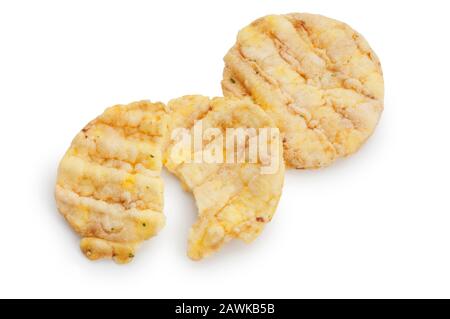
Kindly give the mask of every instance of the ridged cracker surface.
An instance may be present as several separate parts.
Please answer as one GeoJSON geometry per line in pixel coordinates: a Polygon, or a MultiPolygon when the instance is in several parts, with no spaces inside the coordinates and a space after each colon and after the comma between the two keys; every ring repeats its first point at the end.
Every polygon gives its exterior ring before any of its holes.
{"type": "Polygon", "coordinates": [[[273,118],[283,134],[285,151],[284,156],[288,166],[298,168],[316,168],[329,165],[337,158],[349,155],[355,152],[373,132],[382,113],[384,88],[382,72],[379,60],[364,38],[358,33],[345,24],[322,16],[309,14],[268,15],[257,20],[239,32],[236,44],[225,57],[225,67],[222,85],[225,96],[250,96],[273,118]]]}
{"type": "Polygon", "coordinates": [[[100,116],[85,127],[75,138],[59,166],[56,189],[56,201],[59,210],[75,231],[82,236],[80,248],[89,259],[112,258],[118,263],[127,263],[134,257],[135,251],[141,242],[153,236],[164,226],[165,218],[162,212],[163,206],[163,184],[160,174],[162,163],[162,155],[164,139],[167,134],[167,113],[163,104],[143,101],[124,105],[120,105],[109,108],[100,116]]]}
{"type": "MultiPolygon", "coordinates": [[[[188,241],[188,256],[195,260],[201,259],[220,249],[222,245],[234,238],[238,238],[246,242],[250,242],[258,236],[266,223],[271,220],[277,206],[281,193],[284,177],[284,162],[282,158],[282,145],[279,136],[266,144],[267,148],[271,151],[269,156],[277,163],[275,170],[269,174],[262,174],[261,167],[268,164],[267,158],[259,157],[253,164],[248,160],[244,163],[194,163],[194,147],[183,155],[173,151],[178,140],[172,141],[167,150],[166,167],[181,180],[186,190],[192,192],[195,198],[199,213],[198,219],[191,229],[188,241]]],[[[203,150],[219,149],[227,144],[224,140],[227,128],[274,128],[274,123],[259,106],[252,103],[250,99],[243,100],[222,98],[211,99],[200,96],[188,96],[170,101],[168,105],[171,113],[171,128],[186,128],[192,135],[194,122],[201,120],[206,134],[206,128],[219,128],[218,134],[203,143],[203,150]]],[[[237,148],[231,148],[232,156],[237,156],[238,152],[244,151],[248,153],[248,145],[238,144],[237,148]]],[[[223,150],[224,162],[227,150],[223,150]]]]}

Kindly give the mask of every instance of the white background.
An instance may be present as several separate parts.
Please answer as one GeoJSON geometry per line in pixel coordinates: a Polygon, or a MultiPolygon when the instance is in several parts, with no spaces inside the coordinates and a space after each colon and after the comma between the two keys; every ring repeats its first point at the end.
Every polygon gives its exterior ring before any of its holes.
{"type": "Polygon", "coordinates": [[[249,298],[380,297],[450,297],[450,219],[449,190],[450,168],[449,39],[450,21],[447,1],[279,1],[244,0],[198,1],[15,1],[0,2],[0,50],[1,166],[0,273],[0,297],[93,297],[194,298],[245,297],[249,298]],[[78,239],[55,209],[53,193],[57,164],[77,132],[110,105],[144,99],[166,101],[185,94],[219,95],[224,54],[233,43],[239,29],[263,14],[297,12],[319,13],[347,22],[366,37],[381,59],[385,75],[386,96],[385,111],[374,135],[359,153],[326,169],[311,171],[289,171],[277,214],[258,240],[250,245],[234,242],[212,257],[201,262],[190,261],[185,254],[187,233],[196,216],[195,203],[172,176],[165,173],[167,226],[158,236],[143,245],[133,263],[120,267],[110,261],[90,262],[79,252],[78,239]]]}

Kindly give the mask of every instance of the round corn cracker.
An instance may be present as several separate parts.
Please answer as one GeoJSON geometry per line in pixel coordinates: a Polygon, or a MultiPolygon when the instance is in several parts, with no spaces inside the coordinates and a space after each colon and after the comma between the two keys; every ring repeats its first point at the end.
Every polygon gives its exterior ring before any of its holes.
{"type": "Polygon", "coordinates": [[[239,32],[236,43],[224,57],[225,65],[222,87],[225,96],[250,97],[266,111],[283,133],[284,155],[287,165],[296,168],[317,168],[329,165],[337,158],[347,156],[357,151],[375,129],[383,109],[384,86],[381,65],[376,55],[362,36],[344,23],[318,15],[293,13],[284,15],[270,15],[257,20],[239,32]]]}

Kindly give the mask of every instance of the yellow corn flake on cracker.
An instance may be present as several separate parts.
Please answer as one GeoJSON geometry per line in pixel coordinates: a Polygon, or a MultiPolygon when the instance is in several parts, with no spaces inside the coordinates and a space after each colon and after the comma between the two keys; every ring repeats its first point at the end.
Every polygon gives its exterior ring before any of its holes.
{"type": "Polygon", "coordinates": [[[249,96],[264,109],[275,122],[283,134],[284,156],[288,166],[296,168],[316,168],[329,165],[337,158],[349,155],[357,151],[372,133],[376,126],[383,109],[384,88],[382,71],[379,60],[364,38],[358,33],[345,24],[322,16],[309,14],[268,15],[257,20],[239,32],[236,43],[224,58],[225,66],[222,84],[223,91],[226,96],[244,97],[249,96]]]}
{"type": "MultiPolygon", "coordinates": [[[[253,163],[248,159],[243,163],[226,163],[226,128],[275,128],[273,120],[267,116],[263,110],[248,99],[217,98],[211,99],[201,96],[188,96],[170,101],[168,105],[171,115],[171,130],[178,128],[185,128],[194,136],[194,124],[201,119],[204,132],[209,128],[219,128],[218,134],[211,138],[202,141],[204,155],[206,150],[218,150],[223,147],[223,163],[198,163],[194,162],[196,151],[193,144],[185,156],[178,156],[174,150],[179,140],[172,140],[167,147],[165,159],[167,168],[182,181],[184,187],[194,195],[199,213],[198,219],[191,229],[188,241],[188,256],[195,260],[201,259],[220,249],[222,245],[235,237],[250,243],[258,236],[266,223],[272,219],[280,197],[284,179],[284,162],[282,156],[282,145],[280,138],[268,139],[267,146],[271,157],[276,163],[276,169],[268,174],[262,174],[261,167],[268,163],[260,155],[253,163]]],[[[237,160],[237,152],[245,151],[248,156],[249,143],[237,144],[235,148],[231,148],[230,154],[237,160]]]]}
{"type": "Polygon", "coordinates": [[[118,263],[126,263],[132,260],[139,245],[145,240],[153,236],[164,226],[165,218],[162,212],[163,206],[163,182],[160,176],[162,165],[162,152],[168,129],[168,117],[164,104],[143,101],[124,105],[119,105],[109,108],[100,116],[87,125],[75,138],[59,165],[56,188],[56,201],[59,210],[75,231],[82,236],[81,249],[88,259],[111,258],[118,263]]]}

